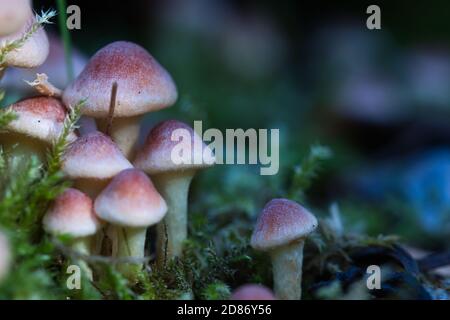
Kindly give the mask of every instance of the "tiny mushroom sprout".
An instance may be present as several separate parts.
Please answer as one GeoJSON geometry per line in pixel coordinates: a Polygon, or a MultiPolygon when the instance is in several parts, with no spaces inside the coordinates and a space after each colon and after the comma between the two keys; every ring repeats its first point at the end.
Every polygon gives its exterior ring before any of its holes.
{"type": "MultiPolygon", "coordinates": [[[[35,155],[42,160],[44,156],[47,148],[57,141],[63,131],[66,114],[66,110],[60,101],[54,98],[48,97],[36,97],[23,100],[11,105],[7,109],[15,114],[17,118],[8,124],[5,131],[0,133],[0,142],[4,148],[8,150],[15,156],[28,156],[35,155]]],[[[73,141],[77,138],[73,132],[68,137],[69,142],[73,141]]]]}
{"type": "Polygon", "coordinates": [[[140,127],[139,122],[143,114],[166,108],[174,104],[177,99],[177,89],[170,75],[145,49],[134,43],[122,41],[118,41],[110,44],[98,51],[91,59],[82,72],[63,92],[63,101],[70,105],[85,97],[89,98],[83,110],[84,115],[99,119],[99,127],[107,127],[112,85],[117,82],[117,92],[116,105],[114,109],[114,118],[111,128],[111,137],[129,159],[132,155],[134,146],[138,138],[140,127]]]}
{"type": "Polygon", "coordinates": [[[257,221],[251,240],[251,245],[254,249],[269,252],[272,261],[275,293],[278,298],[284,300],[301,300],[301,286],[304,242],[307,236],[317,228],[318,224],[316,217],[304,208],[295,202],[285,199],[274,199],[267,203],[257,221]]]}
{"type": "Polygon", "coordinates": [[[11,256],[10,247],[8,239],[4,233],[0,231],[0,281],[2,281],[7,275],[9,271],[11,262],[11,256]]]}
{"type": "MultiPolygon", "coordinates": [[[[32,68],[38,67],[44,63],[49,53],[49,41],[46,33],[44,29],[40,27],[27,39],[20,48],[8,52],[2,63],[7,67],[32,68]]],[[[0,43],[9,43],[21,39],[30,29],[36,21],[36,18],[30,10],[27,20],[23,26],[16,32],[6,36],[0,36],[0,43]]]]}
{"type": "MultiPolygon", "coordinates": [[[[100,225],[99,221],[93,209],[93,204],[91,199],[82,192],[75,189],[69,188],[64,191],[61,195],[56,198],[53,205],[47,212],[43,219],[44,228],[47,232],[56,236],[61,235],[69,235],[72,239],[71,247],[77,252],[75,253],[88,255],[91,253],[90,249],[93,241],[93,237],[99,229],[100,225]]],[[[76,259],[75,263],[84,271],[88,279],[92,281],[93,277],[92,271],[84,260],[80,259],[76,259]]]]}
{"type": "Polygon", "coordinates": [[[11,34],[17,31],[25,24],[31,13],[30,0],[0,0],[0,36],[3,36],[11,34]]]}
{"type": "MultiPolygon", "coordinates": [[[[100,218],[110,223],[115,228],[113,243],[113,256],[120,258],[128,258],[143,259],[145,255],[145,250],[146,232],[147,228],[159,222],[165,215],[167,211],[167,207],[164,200],[154,187],[152,183],[145,173],[136,169],[129,169],[123,171],[113,178],[111,182],[99,195],[95,201],[95,209],[100,218]]],[[[131,281],[136,281],[138,277],[138,273],[142,268],[142,262],[138,263],[126,263],[118,265],[120,269],[131,281]]]]}
{"type": "Polygon", "coordinates": [[[187,237],[188,219],[187,215],[189,186],[197,170],[208,167],[213,165],[215,161],[213,153],[203,142],[198,134],[190,127],[184,123],[174,120],[169,120],[160,123],[150,131],[142,149],[138,153],[134,163],[136,167],[144,171],[152,177],[156,187],[168,203],[168,212],[164,221],[157,226],[157,261],[159,266],[164,265],[166,258],[170,259],[182,255],[183,243],[187,237]],[[175,157],[181,153],[185,157],[184,161],[178,161],[175,157]]]}
{"type": "Polygon", "coordinates": [[[132,168],[132,165],[125,157],[114,142],[107,136],[100,132],[96,131],[87,134],[79,138],[70,144],[63,156],[62,165],[62,170],[68,178],[74,180],[75,187],[86,193],[94,199],[113,177],[123,170],[132,168]]]}
{"type": "Polygon", "coordinates": [[[256,284],[246,284],[236,289],[231,295],[230,300],[276,300],[275,296],[271,290],[264,286],[256,284]]]}

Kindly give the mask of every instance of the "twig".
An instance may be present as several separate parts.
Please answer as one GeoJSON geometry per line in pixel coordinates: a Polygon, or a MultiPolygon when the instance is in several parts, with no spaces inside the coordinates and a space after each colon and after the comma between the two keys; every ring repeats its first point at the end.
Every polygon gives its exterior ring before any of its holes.
{"type": "Polygon", "coordinates": [[[25,82],[36,90],[41,94],[46,96],[55,97],[61,97],[62,93],[60,89],[56,87],[48,81],[48,76],[44,73],[40,73],[42,74],[36,74],[36,79],[32,82],[24,80],[25,82]]]}
{"type": "Polygon", "coordinates": [[[114,82],[112,86],[111,97],[109,111],[106,128],[105,130],[105,134],[109,136],[112,127],[115,109],[116,103],[117,94],[118,86],[117,82],[114,82]]]}

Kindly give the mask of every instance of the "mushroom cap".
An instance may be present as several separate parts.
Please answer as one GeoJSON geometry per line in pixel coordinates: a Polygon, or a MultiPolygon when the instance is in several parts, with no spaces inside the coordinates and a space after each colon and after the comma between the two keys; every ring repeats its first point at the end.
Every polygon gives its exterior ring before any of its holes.
{"type": "MultiPolygon", "coordinates": [[[[10,52],[6,55],[5,64],[11,67],[32,68],[38,67],[44,63],[49,53],[49,41],[45,31],[41,26],[19,49],[10,52]]],[[[29,16],[27,21],[20,30],[10,35],[4,37],[0,37],[0,43],[15,41],[21,38],[25,33],[29,31],[31,27],[36,21],[35,16],[31,13],[29,16]]]]}
{"type": "Polygon", "coordinates": [[[251,240],[251,245],[254,249],[265,251],[294,242],[307,236],[317,228],[318,224],[316,217],[303,207],[297,203],[286,199],[273,199],[265,206],[257,221],[251,240]]]}
{"type": "MultiPolygon", "coordinates": [[[[142,148],[138,153],[134,163],[136,167],[150,174],[155,174],[179,171],[193,170],[205,168],[213,165],[215,160],[212,152],[204,143],[201,138],[191,127],[184,123],[176,120],[168,120],[160,123],[150,131],[142,148]],[[189,163],[178,163],[173,160],[172,152],[176,146],[178,150],[182,149],[189,153],[189,163]],[[198,156],[200,160],[198,164],[195,160],[198,156]],[[207,159],[203,159],[203,155],[206,155],[207,159]],[[198,148],[195,146],[201,146],[198,148]]],[[[179,152],[175,154],[179,157],[179,152]]]]}
{"type": "Polygon", "coordinates": [[[125,169],[132,168],[131,163],[127,160],[118,147],[108,136],[100,132],[92,132],[75,140],[67,149],[63,157],[62,171],[70,178],[109,179],[125,169]]]}
{"type": "Polygon", "coordinates": [[[165,201],[157,191],[151,181],[144,172],[136,169],[127,169],[118,174],[102,192],[98,196],[95,201],[95,209],[100,218],[113,224],[128,227],[146,227],[158,223],[165,215],[167,211],[167,206],[165,201]]]}
{"type": "Polygon", "coordinates": [[[275,296],[271,290],[264,286],[256,284],[246,284],[236,289],[231,296],[229,300],[276,300],[275,296]]]}
{"type": "Polygon", "coordinates": [[[174,104],[177,98],[177,89],[170,75],[145,49],[134,43],[122,41],[118,41],[110,44],[100,50],[93,56],[79,76],[64,90],[63,101],[68,104],[73,104],[82,99],[89,98],[83,110],[83,114],[97,118],[104,118],[108,117],[112,84],[117,81],[118,87],[115,111],[115,117],[130,117],[165,108],[174,104]]]}
{"type": "MultiPolygon", "coordinates": [[[[51,97],[36,97],[23,100],[11,105],[8,108],[17,115],[17,118],[8,124],[7,130],[39,139],[48,143],[53,143],[61,136],[64,126],[64,122],[66,115],[66,110],[61,101],[51,97]]],[[[68,140],[72,141],[76,139],[76,135],[73,133],[68,136],[68,140]]]]}
{"type": "Polygon", "coordinates": [[[75,189],[69,188],[56,198],[53,205],[47,212],[43,219],[44,229],[49,233],[57,235],[66,234],[77,238],[89,236],[95,234],[99,228],[100,223],[93,209],[93,204],[91,199],[82,192],[75,189]]]}
{"type": "Polygon", "coordinates": [[[11,261],[11,256],[10,247],[8,239],[4,233],[0,231],[0,282],[6,276],[9,270],[11,261]]]}
{"type": "Polygon", "coordinates": [[[26,22],[30,15],[31,11],[30,0],[0,0],[0,36],[3,36],[11,34],[19,30],[26,22]]]}

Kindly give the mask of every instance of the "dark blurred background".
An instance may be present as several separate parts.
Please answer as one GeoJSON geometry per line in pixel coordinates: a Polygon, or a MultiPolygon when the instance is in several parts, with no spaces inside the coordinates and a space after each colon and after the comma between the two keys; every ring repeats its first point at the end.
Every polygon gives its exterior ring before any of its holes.
{"type": "MultiPolygon", "coordinates": [[[[156,121],[172,117],[185,121],[204,120],[205,127],[228,128],[281,128],[280,152],[281,173],[273,177],[260,177],[255,167],[220,166],[202,177],[202,182],[211,185],[207,192],[196,189],[196,198],[212,206],[217,200],[216,192],[238,207],[243,206],[255,213],[267,199],[281,193],[288,183],[292,168],[299,163],[311,144],[320,143],[331,147],[334,155],[307,195],[309,204],[325,215],[331,203],[338,202],[344,220],[352,230],[377,234],[398,234],[410,243],[433,250],[447,247],[450,231],[450,56],[450,2],[442,0],[405,2],[401,1],[372,2],[360,1],[180,0],[134,1],[67,1],[80,6],[82,15],[82,29],[71,32],[77,56],[76,70],[80,71],[86,59],[106,44],[118,40],[130,40],[143,45],[171,73],[179,89],[180,99],[172,109],[149,115],[145,121],[143,136],[156,121]],[[371,3],[381,6],[382,30],[367,30],[366,25],[366,9],[371,3]]],[[[56,7],[55,1],[34,1],[34,9],[56,7]]],[[[24,88],[9,87],[10,99],[18,98],[24,88]]],[[[56,25],[49,29],[57,34],[56,25]]],[[[55,70],[64,70],[63,64],[55,70]]]]}

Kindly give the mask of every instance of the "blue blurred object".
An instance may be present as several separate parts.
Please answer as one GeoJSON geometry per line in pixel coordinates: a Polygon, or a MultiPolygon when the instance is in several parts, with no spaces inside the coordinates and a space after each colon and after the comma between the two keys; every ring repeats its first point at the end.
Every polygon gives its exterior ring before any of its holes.
{"type": "Polygon", "coordinates": [[[424,227],[428,231],[444,231],[449,229],[450,213],[450,149],[437,149],[422,155],[412,160],[412,163],[406,167],[403,177],[399,186],[407,201],[413,205],[419,215],[424,227]]]}
{"type": "Polygon", "coordinates": [[[366,168],[349,177],[352,189],[370,201],[385,201],[394,197],[412,208],[424,230],[431,233],[448,233],[450,229],[450,149],[435,149],[413,156],[401,161],[378,164],[370,168],[366,168]]]}

